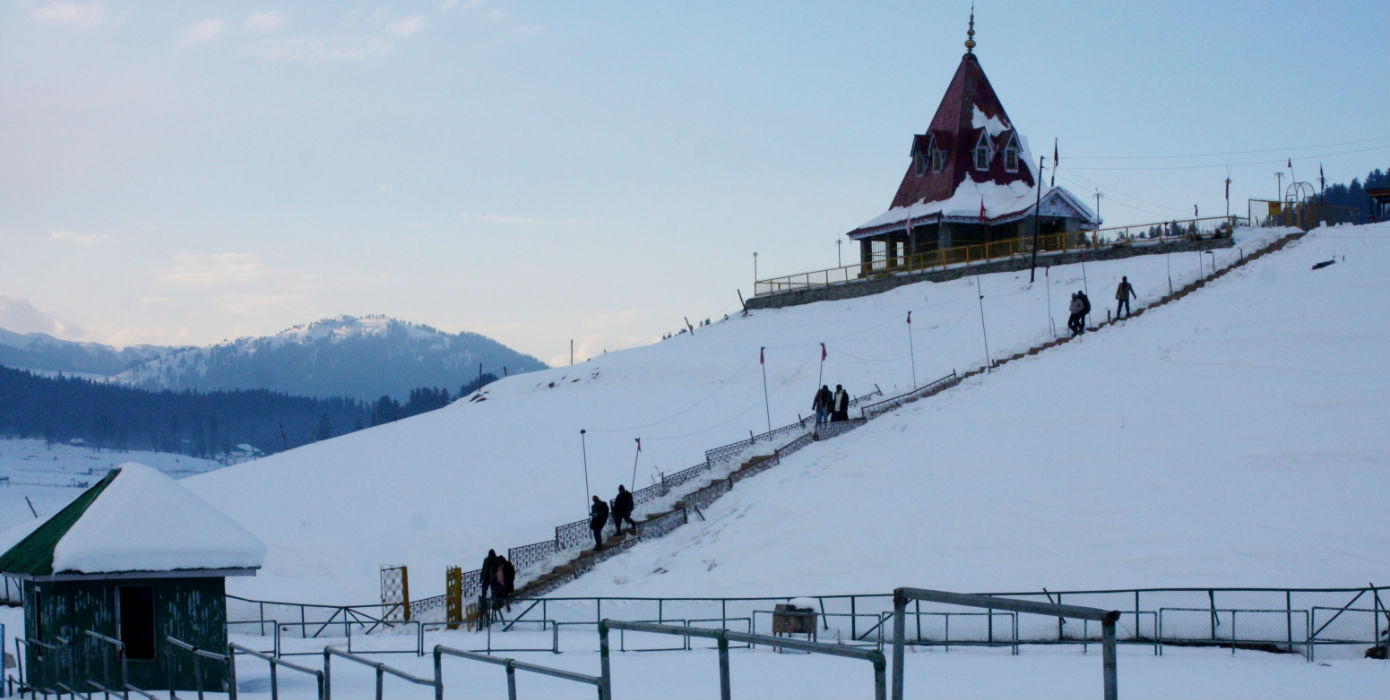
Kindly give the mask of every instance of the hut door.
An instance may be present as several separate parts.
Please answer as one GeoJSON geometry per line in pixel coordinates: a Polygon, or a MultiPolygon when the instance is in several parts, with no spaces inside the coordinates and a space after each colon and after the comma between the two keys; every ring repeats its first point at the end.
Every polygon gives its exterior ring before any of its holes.
{"type": "Polygon", "coordinates": [[[133,660],[155,660],[155,632],[153,587],[149,586],[121,586],[119,592],[120,639],[125,643],[127,658],[133,660]]]}

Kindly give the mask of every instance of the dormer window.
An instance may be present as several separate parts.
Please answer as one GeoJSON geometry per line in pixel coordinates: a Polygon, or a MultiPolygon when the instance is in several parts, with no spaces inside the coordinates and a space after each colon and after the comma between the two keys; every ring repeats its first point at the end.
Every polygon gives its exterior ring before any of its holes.
{"type": "Polygon", "coordinates": [[[982,132],[973,152],[974,156],[975,168],[982,171],[989,169],[989,165],[993,154],[993,149],[987,132],[982,132]]]}
{"type": "Polygon", "coordinates": [[[948,154],[946,150],[938,148],[937,149],[933,143],[932,158],[932,168],[934,172],[940,172],[944,170],[948,154]]]}
{"type": "Polygon", "coordinates": [[[1018,172],[1019,166],[1019,154],[1020,150],[1016,134],[1011,134],[1007,145],[1004,150],[1004,165],[1007,172],[1013,173],[1018,172]]]}
{"type": "Polygon", "coordinates": [[[920,151],[914,152],[914,167],[916,176],[920,177],[926,174],[928,158],[920,151]]]}

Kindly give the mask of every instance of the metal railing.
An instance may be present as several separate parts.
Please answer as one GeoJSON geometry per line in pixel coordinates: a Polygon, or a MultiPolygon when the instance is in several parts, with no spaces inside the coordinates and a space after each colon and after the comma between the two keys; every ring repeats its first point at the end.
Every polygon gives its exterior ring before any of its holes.
{"type": "Polygon", "coordinates": [[[196,693],[199,700],[204,700],[205,694],[203,685],[202,658],[221,662],[226,670],[224,675],[230,700],[237,699],[235,669],[228,655],[202,649],[171,636],[166,636],[165,661],[168,672],[169,696],[170,700],[176,700],[176,675],[177,667],[175,651],[187,653],[192,657],[196,693]]]}
{"type": "Polygon", "coordinates": [[[509,700],[517,699],[515,675],[516,669],[594,686],[596,690],[599,700],[607,700],[606,687],[602,678],[515,660],[510,658],[498,657],[436,645],[433,650],[435,699],[441,700],[445,697],[442,670],[442,658],[447,655],[505,667],[509,700]]]}
{"type": "Polygon", "coordinates": [[[283,660],[274,655],[270,655],[235,643],[228,643],[228,655],[232,660],[233,667],[236,654],[240,653],[267,661],[269,665],[270,678],[271,700],[278,700],[278,670],[281,666],[312,676],[316,682],[317,698],[321,700],[325,699],[325,689],[324,674],[322,670],[309,668],[283,660]]]}
{"type": "MultiPolygon", "coordinates": [[[[919,272],[969,265],[1032,254],[1034,238],[1030,235],[985,243],[959,246],[900,256],[880,253],[868,260],[836,267],[759,280],[755,282],[754,295],[758,296],[851,283],[893,274],[919,272]]],[[[1244,219],[1234,216],[1195,218],[1100,229],[1093,233],[1076,232],[1039,235],[1037,249],[1040,256],[1075,251],[1095,250],[1113,246],[1159,246],[1187,240],[1225,236],[1244,219]]]]}
{"type": "Polygon", "coordinates": [[[909,600],[919,600],[959,606],[1037,614],[1052,617],[1101,621],[1103,644],[1103,684],[1105,700],[1117,700],[1116,635],[1116,622],[1120,616],[1119,611],[1079,606],[997,597],[900,587],[893,594],[894,616],[892,697],[896,700],[903,699],[906,605],[909,600]]]}
{"type": "Polygon", "coordinates": [[[861,416],[867,420],[911,402],[934,395],[958,384],[960,379],[955,370],[948,374],[923,386],[915,388],[907,392],[866,405],[861,408],[861,416]]]}
{"type": "Polygon", "coordinates": [[[384,676],[388,674],[414,684],[435,688],[437,698],[441,691],[437,679],[420,677],[395,668],[381,662],[376,662],[361,656],[343,651],[330,646],[323,649],[323,700],[331,699],[331,657],[336,656],[370,668],[375,669],[375,700],[383,700],[384,676]]]}
{"type": "Polygon", "coordinates": [[[626,630],[678,636],[716,639],[718,651],[721,698],[727,700],[731,697],[731,688],[728,653],[730,640],[843,657],[870,661],[873,666],[876,700],[884,700],[886,661],[882,652],[878,650],[740,632],[732,630],[695,628],[688,625],[681,627],[662,624],[603,619],[598,624],[602,684],[601,697],[611,697],[611,678],[609,634],[610,629],[626,630]]]}

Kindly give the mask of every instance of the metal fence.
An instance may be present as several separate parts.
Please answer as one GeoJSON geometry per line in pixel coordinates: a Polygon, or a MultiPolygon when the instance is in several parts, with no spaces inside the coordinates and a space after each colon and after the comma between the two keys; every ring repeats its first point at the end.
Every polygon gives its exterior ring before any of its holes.
{"type": "Polygon", "coordinates": [[[934,395],[958,384],[960,379],[954,369],[951,373],[921,387],[861,407],[861,416],[867,420],[911,402],[934,395]]]}
{"type": "MultiPolygon", "coordinates": [[[[755,281],[754,295],[759,296],[845,284],[901,273],[921,272],[958,266],[966,266],[1031,254],[1035,248],[1032,235],[984,243],[938,249],[898,256],[885,249],[872,255],[868,260],[837,267],[776,277],[755,281]]],[[[1167,221],[1101,229],[1092,233],[1076,232],[1041,235],[1037,239],[1037,250],[1040,256],[1110,247],[1161,246],[1189,240],[1229,236],[1233,228],[1245,220],[1240,217],[1220,216],[1167,221]]]]}

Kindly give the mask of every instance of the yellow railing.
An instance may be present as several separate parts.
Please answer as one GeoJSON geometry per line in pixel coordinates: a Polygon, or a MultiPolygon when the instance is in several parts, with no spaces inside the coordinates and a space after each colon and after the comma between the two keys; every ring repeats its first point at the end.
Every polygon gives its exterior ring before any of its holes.
{"type": "MultiPolygon", "coordinates": [[[[837,267],[759,280],[755,284],[755,296],[810,289],[899,274],[962,266],[1031,254],[1033,247],[1033,236],[1027,236],[984,243],[932,250],[907,256],[889,257],[883,252],[877,253],[871,260],[837,267]]],[[[1093,249],[1104,247],[1136,245],[1157,245],[1178,240],[1227,234],[1241,218],[1224,216],[1180,220],[1100,229],[1093,232],[1057,233],[1038,236],[1038,253],[1093,249]]]]}

